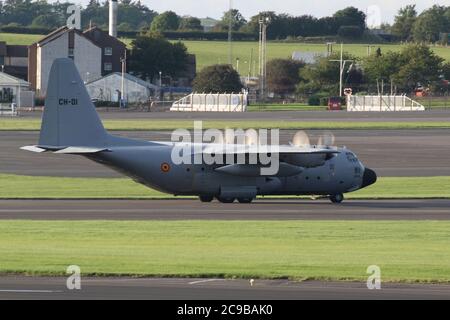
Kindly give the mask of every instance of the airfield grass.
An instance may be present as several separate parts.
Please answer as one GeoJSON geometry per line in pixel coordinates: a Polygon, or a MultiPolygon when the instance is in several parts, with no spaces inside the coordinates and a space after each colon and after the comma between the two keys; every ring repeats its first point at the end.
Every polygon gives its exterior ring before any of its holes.
{"type": "MultiPolygon", "coordinates": [[[[269,129],[273,128],[286,129],[328,129],[332,130],[343,129],[375,130],[390,129],[445,129],[450,128],[450,121],[425,121],[421,122],[393,121],[388,122],[382,121],[360,121],[356,122],[346,121],[302,121],[262,120],[264,121],[246,120],[214,120],[212,121],[203,121],[203,129],[213,128],[217,129],[232,128],[238,128],[245,129],[249,128],[260,129],[269,129]]],[[[135,131],[158,130],[172,130],[180,128],[193,129],[194,125],[194,120],[174,120],[138,119],[129,119],[125,120],[104,120],[103,123],[106,129],[113,131],[135,131]]],[[[0,118],[0,131],[33,131],[40,130],[41,123],[41,119],[17,118],[0,118]]]]}
{"type": "MultiPolygon", "coordinates": [[[[197,59],[197,69],[200,70],[207,66],[220,63],[228,63],[228,41],[182,41],[187,47],[189,52],[196,55],[197,59]]],[[[293,51],[314,52],[322,52],[326,51],[326,45],[323,43],[316,44],[306,43],[294,43],[269,41],[268,46],[268,59],[281,58],[291,58],[293,51]]],[[[258,41],[235,41],[233,44],[233,51],[234,59],[240,58],[240,74],[247,75],[249,71],[249,65],[252,48],[253,54],[254,65],[257,65],[258,41]]],[[[0,41],[5,41],[9,44],[29,45],[41,39],[43,35],[16,34],[0,33],[0,41]]],[[[367,44],[345,44],[344,50],[358,57],[365,57],[367,54],[367,44]]],[[[369,44],[373,47],[373,51],[380,47],[382,52],[393,51],[399,51],[405,45],[397,44],[369,44]]],[[[432,48],[437,54],[445,59],[450,61],[450,48],[437,46],[432,48]]],[[[132,40],[125,38],[120,39],[129,46],[132,40]]],[[[335,50],[340,50],[339,45],[335,45],[335,50]]]]}
{"type": "MultiPolygon", "coordinates": [[[[168,195],[143,186],[127,178],[72,178],[28,176],[0,174],[0,199],[176,199],[172,195],[168,195]]],[[[450,198],[450,176],[440,177],[381,177],[376,184],[362,190],[345,195],[347,199],[412,199],[435,198],[450,198]]]]}
{"type": "Polygon", "coordinates": [[[367,280],[367,267],[374,264],[380,267],[383,282],[450,282],[450,222],[416,221],[395,222],[391,221],[366,222],[360,221],[181,221],[121,221],[0,221],[0,274],[64,275],[67,267],[74,264],[80,266],[83,275],[116,275],[170,277],[279,278],[287,278],[297,280],[367,280]]]}

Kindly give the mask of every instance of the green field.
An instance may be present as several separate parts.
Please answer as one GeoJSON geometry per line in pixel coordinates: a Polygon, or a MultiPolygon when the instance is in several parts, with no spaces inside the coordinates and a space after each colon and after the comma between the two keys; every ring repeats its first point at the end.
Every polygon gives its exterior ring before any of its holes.
{"type": "MultiPolygon", "coordinates": [[[[203,129],[213,128],[217,129],[234,128],[238,128],[245,129],[249,128],[258,129],[324,129],[332,130],[347,129],[364,130],[401,129],[445,129],[450,128],[450,122],[446,121],[438,122],[409,122],[405,121],[391,122],[377,121],[373,122],[359,121],[358,122],[344,121],[329,122],[325,121],[285,121],[277,120],[271,121],[267,120],[259,121],[234,120],[230,121],[224,120],[219,120],[215,121],[203,121],[203,129]]],[[[172,130],[180,128],[192,129],[195,123],[191,120],[180,120],[132,119],[124,120],[104,120],[103,123],[106,129],[114,131],[135,131],[158,130],[172,130]]],[[[0,118],[0,131],[33,131],[40,130],[41,119],[17,118],[0,118]]]]}
{"type": "MultiPolygon", "coordinates": [[[[197,68],[199,70],[206,66],[219,63],[228,63],[228,43],[224,41],[183,41],[186,45],[190,53],[196,54],[197,58],[197,68]]],[[[320,44],[272,42],[268,42],[268,59],[279,58],[286,58],[291,57],[294,51],[315,52],[322,52],[326,51],[326,44],[320,44]]],[[[240,62],[239,70],[243,75],[247,75],[249,71],[249,65],[252,48],[254,64],[257,70],[258,42],[233,42],[233,51],[234,59],[239,58],[240,62]]],[[[44,36],[40,35],[10,34],[4,33],[0,33],[0,41],[5,41],[9,44],[15,44],[28,45],[38,40],[44,36]]],[[[363,44],[349,44],[345,46],[345,51],[359,57],[363,57],[367,55],[367,45],[363,44]]],[[[385,44],[375,45],[371,44],[374,50],[379,47],[385,52],[390,50],[395,51],[402,49],[402,45],[396,44],[385,44]]],[[[433,49],[437,54],[450,61],[450,47],[434,47],[433,49]]],[[[129,45],[131,43],[131,39],[120,39],[129,45]]],[[[339,50],[339,46],[335,45],[335,50],[339,50]]]]}
{"type": "MultiPolygon", "coordinates": [[[[228,43],[217,41],[212,42],[200,41],[183,41],[186,45],[190,53],[196,54],[197,57],[198,69],[201,69],[206,66],[219,63],[228,63],[228,43]]],[[[326,52],[326,44],[287,43],[277,42],[269,42],[267,50],[268,60],[276,58],[291,58],[293,51],[314,52],[326,52]]],[[[233,42],[233,49],[234,59],[240,58],[240,66],[239,70],[241,74],[248,74],[252,48],[254,62],[257,71],[258,42],[233,42]]],[[[349,44],[344,46],[344,50],[358,57],[363,57],[367,56],[367,45],[363,44],[349,44]]],[[[379,47],[382,49],[382,52],[393,51],[397,51],[401,49],[402,45],[381,44],[379,45],[370,45],[375,47],[374,50],[379,47]]],[[[450,47],[434,47],[433,49],[437,54],[450,61],[450,47]]],[[[335,50],[340,50],[339,46],[335,45],[335,50]]]]}
{"type": "Polygon", "coordinates": [[[67,267],[74,264],[80,266],[82,275],[115,275],[181,277],[275,278],[367,281],[367,266],[378,265],[381,269],[382,280],[386,282],[450,282],[450,222],[416,221],[391,222],[325,221],[174,221],[170,222],[152,221],[123,222],[113,221],[0,221],[0,273],[7,274],[64,275],[67,267]]]}
{"type": "MultiPolygon", "coordinates": [[[[127,178],[73,178],[51,177],[41,177],[0,174],[0,199],[51,199],[55,198],[62,199],[160,199],[174,198],[172,196],[161,193],[138,184],[127,178]]],[[[376,184],[365,189],[346,195],[347,199],[365,199],[440,198],[450,198],[450,177],[388,177],[380,178],[376,184]]]]}

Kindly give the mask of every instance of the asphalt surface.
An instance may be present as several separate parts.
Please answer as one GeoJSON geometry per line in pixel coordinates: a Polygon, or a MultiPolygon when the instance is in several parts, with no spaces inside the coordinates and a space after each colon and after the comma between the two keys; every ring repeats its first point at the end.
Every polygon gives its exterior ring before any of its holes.
{"type": "MultiPolygon", "coordinates": [[[[81,278],[81,290],[68,290],[66,284],[66,278],[20,277],[0,277],[0,299],[55,299],[59,300],[70,299],[116,299],[175,300],[275,300],[346,299],[441,299],[446,300],[450,299],[450,285],[391,284],[391,283],[382,284],[380,290],[368,290],[366,283],[350,282],[319,282],[315,281],[299,282],[293,282],[285,280],[255,280],[252,287],[249,280],[196,279],[100,278],[81,278]]],[[[168,314],[175,311],[167,310],[168,314]]],[[[180,307],[185,304],[180,302],[180,307]]]]}
{"type": "MultiPolygon", "coordinates": [[[[450,176],[450,129],[432,129],[428,130],[334,130],[333,132],[336,137],[336,146],[346,146],[356,153],[366,166],[375,170],[379,176],[450,176]]],[[[19,149],[20,146],[37,144],[39,132],[15,131],[0,131],[0,172],[5,173],[28,175],[86,177],[119,177],[120,175],[109,169],[79,156],[48,154],[33,154],[19,149]]],[[[117,135],[140,139],[157,141],[161,140],[170,141],[172,132],[160,131],[153,132],[115,132],[117,135]]],[[[291,141],[296,131],[284,130],[280,136],[280,142],[285,144],[291,141]]],[[[306,132],[310,135],[311,143],[316,143],[319,135],[324,131],[311,130],[306,132]]]]}
{"type": "MultiPolygon", "coordinates": [[[[259,120],[271,120],[275,119],[289,121],[386,121],[450,121],[450,108],[447,109],[438,109],[421,112],[356,112],[336,111],[332,112],[324,111],[294,111],[260,112],[230,113],[204,112],[145,112],[123,111],[109,111],[111,112],[99,111],[101,119],[144,119],[167,120],[259,120]]],[[[42,112],[23,112],[20,117],[39,118],[42,116],[42,112]]]]}
{"type": "Polygon", "coordinates": [[[206,204],[196,200],[32,200],[0,200],[0,220],[28,219],[33,220],[194,220],[450,220],[450,200],[350,200],[338,205],[331,204],[328,200],[259,200],[251,204],[223,204],[216,202],[206,204]]]}

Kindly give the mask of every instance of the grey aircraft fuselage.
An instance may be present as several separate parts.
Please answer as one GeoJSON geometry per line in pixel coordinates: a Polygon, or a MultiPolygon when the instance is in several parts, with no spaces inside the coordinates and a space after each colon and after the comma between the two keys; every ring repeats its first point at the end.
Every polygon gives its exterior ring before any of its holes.
{"type": "MultiPolygon", "coordinates": [[[[290,176],[237,176],[216,171],[221,165],[193,164],[179,164],[175,165],[172,161],[172,151],[174,144],[170,143],[138,141],[125,139],[126,143],[122,146],[109,147],[107,151],[87,156],[88,158],[111,168],[134,179],[135,181],[162,192],[175,195],[202,195],[219,196],[223,188],[256,187],[258,195],[333,195],[355,191],[374,183],[374,173],[370,169],[366,169],[353,152],[345,148],[339,148],[336,154],[319,166],[311,168],[303,168],[301,173],[290,176]]],[[[124,138],[111,137],[118,144],[124,138]]]]}

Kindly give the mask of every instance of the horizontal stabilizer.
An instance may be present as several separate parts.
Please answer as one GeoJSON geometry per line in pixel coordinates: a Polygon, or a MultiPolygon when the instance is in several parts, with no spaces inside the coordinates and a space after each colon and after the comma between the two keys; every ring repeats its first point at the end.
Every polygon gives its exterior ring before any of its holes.
{"type": "Polygon", "coordinates": [[[41,148],[37,146],[26,146],[19,148],[22,150],[38,153],[40,153],[48,151],[47,149],[41,148]]]}
{"type": "Polygon", "coordinates": [[[59,154],[92,154],[106,151],[110,151],[108,149],[102,148],[98,148],[80,147],[69,147],[57,151],[54,153],[59,154]]]}
{"type": "Polygon", "coordinates": [[[26,151],[40,153],[52,151],[57,154],[92,154],[110,150],[103,148],[80,147],[68,147],[57,149],[53,147],[41,146],[37,145],[39,146],[26,146],[19,148],[26,151]]]}

